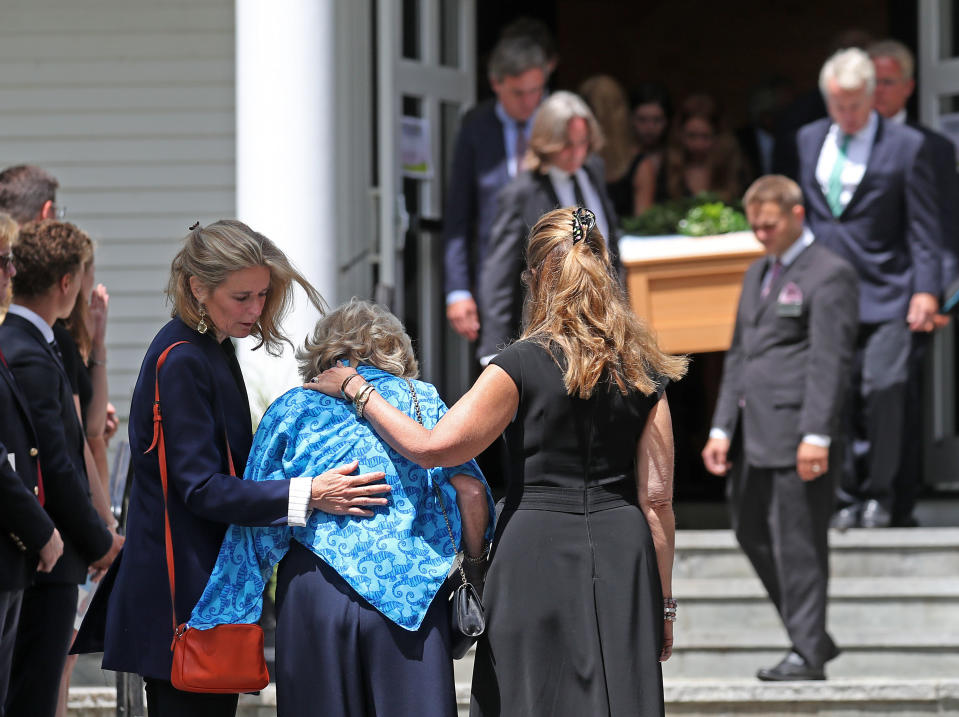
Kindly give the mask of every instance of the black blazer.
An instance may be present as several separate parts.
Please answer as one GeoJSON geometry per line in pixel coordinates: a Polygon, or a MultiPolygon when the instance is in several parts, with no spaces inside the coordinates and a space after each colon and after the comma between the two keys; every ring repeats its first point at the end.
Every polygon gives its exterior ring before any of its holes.
{"type": "MultiPolygon", "coordinates": [[[[542,215],[561,206],[549,176],[537,171],[524,171],[503,189],[499,197],[499,207],[491,235],[489,251],[481,270],[479,303],[480,313],[480,336],[476,355],[480,358],[498,353],[511,340],[518,338],[521,328],[524,293],[520,278],[526,262],[525,250],[529,232],[542,215]]],[[[617,214],[606,192],[603,163],[599,155],[591,155],[583,166],[594,189],[600,197],[609,228],[608,246],[614,266],[619,267],[618,249],[619,231],[617,214]]]]}
{"type": "Polygon", "coordinates": [[[496,210],[498,193],[510,181],[502,123],[495,112],[495,99],[490,99],[478,105],[464,116],[456,141],[447,192],[443,222],[444,262],[445,274],[444,289],[446,293],[456,290],[476,290],[478,267],[482,267],[496,210]]]}
{"type": "Polygon", "coordinates": [[[857,330],[858,279],[852,266],[815,240],[790,264],[772,285],[766,300],[760,297],[762,279],[768,263],[765,257],[751,264],[744,277],[732,344],[725,357],[723,376],[712,425],[723,430],[731,439],[740,430],[747,464],[758,467],[795,467],[797,446],[806,433],[836,437],[846,387],[848,383],[857,330]]]}
{"type": "Polygon", "coordinates": [[[942,273],[942,289],[946,289],[952,281],[959,277],[959,172],[957,172],[956,147],[947,137],[923,125],[911,123],[908,125],[921,132],[930,148],[935,176],[935,183],[940,193],[939,209],[941,250],[943,258],[942,273]]]}
{"type": "Polygon", "coordinates": [[[49,541],[54,529],[54,523],[38,502],[38,440],[30,418],[28,405],[5,361],[4,356],[0,352],[0,591],[21,590],[31,584],[37,565],[37,553],[49,541]],[[8,455],[13,455],[16,469],[11,466],[8,455]]]}
{"type": "Polygon", "coordinates": [[[186,623],[211,574],[228,524],[275,525],[287,523],[290,480],[258,482],[240,480],[229,473],[226,446],[227,437],[237,475],[242,476],[252,441],[251,410],[231,346],[220,346],[212,335],[201,335],[175,317],[160,330],[146,353],[132,397],[129,422],[129,437],[133,472],[125,546],[97,593],[81,628],[77,651],[104,651],[103,668],[168,680],[171,668],[172,614],[164,538],[164,502],[156,448],[146,453],[154,437],[153,410],[157,358],[168,346],[184,339],[190,343],[174,347],[160,371],[159,381],[169,483],[169,511],[175,559],[177,621],[186,623]]]}
{"type": "Polygon", "coordinates": [[[112,546],[112,535],[93,507],[84,461],[84,433],[76,412],[71,385],[60,361],[34,325],[17,315],[8,314],[0,328],[0,342],[11,370],[27,401],[36,433],[45,491],[45,508],[59,530],[64,542],[64,553],[50,574],[37,574],[37,583],[83,583],[86,579],[88,565],[103,556],[112,546]]]}
{"type": "Polygon", "coordinates": [[[834,217],[815,175],[816,165],[832,120],[823,119],[802,127],[797,137],[800,161],[800,182],[805,198],[807,220],[818,240],[851,263],[860,277],[860,322],[875,323],[905,319],[910,299],[915,292],[927,292],[937,296],[941,293],[941,248],[939,214],[939,191],[935,183],[931,150],[918,130],[880,119],[875,140],[863,178],[846,208],[838,218],[834,217]]]}

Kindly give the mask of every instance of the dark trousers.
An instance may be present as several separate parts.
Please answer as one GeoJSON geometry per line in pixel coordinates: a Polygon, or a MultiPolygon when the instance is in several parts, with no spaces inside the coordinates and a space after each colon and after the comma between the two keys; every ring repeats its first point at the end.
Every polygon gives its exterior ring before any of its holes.
{"type": "Polygon", "coordinates": [[[834,503],[833,471],[810,482],[802,481],[794,468],[757,468],[739,463],[733,470],[727,483],[733,530],[740,545],[752,564],[780,615],[794,649],[812,666],[819,667],[838,654],[838,649],[826,630],[828,570],[828,526],[834,503]]]}
{"type": "Polygon", "coordinates": [[[55,717],[61,676],[72,637],[77,605],[78,586],[69,584],[37,584],[24,591],[14,650],[9,689],[6,702],[6,717],[55,717]]]}
{"type": "Polygon", "coordinates": [[[903,320],[876,324],[860,324],[844,424],[846,449],[839,492],[840,501],[845,504],[858,504],[871,499],[877,500],[887,511],[892,511],[894,482],[899,471],[902,457],[909,361],[912,344],[911,333],[903,320]]]}
{"type": "Polygon", "coordinates": [[[331,717],[453,717],[456,713],[455,695],[449,637],[449,607],[445,595],[437,595],[418,631],[408,631],[394,624],[358,595],[337,573],[313,553],[294,541],[288,554],[279,564],[277,586],[276,671],[278,716],[287,717],[316,714],[331,717]]]}
{"type": "Polygon", "coordinates": [[[902,526],[911,524],[916,503],[922,489],[923,461],[924,413],[923,409],[924,385],[923,368],[932,344],[932,335],[924,333],[912,333],[912,347],[909,358],[909,372],[905,403],[905,417],[901,463],[894,482],[892,515],[893,525],[902,526]]]}
{"type": "Polygon", "coordinates": [[[23,594],[23,590],[0,590],[0,717],[4,716],[4,706],[6,699],[17,630],[23,594]]]}
{"type": "Polygon", "coordinates": [[[235,717],[238,701],[238,694],[207,694],[183,692],[175,689],[169,681],[146,678],[145,683],[148,717],[235,717]]]}

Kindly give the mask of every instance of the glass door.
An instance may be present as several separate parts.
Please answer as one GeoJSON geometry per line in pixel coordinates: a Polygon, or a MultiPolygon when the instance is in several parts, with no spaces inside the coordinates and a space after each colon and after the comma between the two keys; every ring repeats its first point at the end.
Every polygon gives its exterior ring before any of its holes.
{"type": "Polygon", "coordinates": [[[444,299],[442,292],[443,263],[440,231],[447,170],[461,112],[474,102],[475,74],[475,0],[376,0],[377,94],[377,169],[379,193],[378,224],[380,270],[375,296],[402,318],[414,340],[424,380],[444,384],[444,360],[448,358],[444,299]]]}
{"type": "MultiPolygon", "coordinates": [[[[919,6],[919,30],[918,53],[920,122],[945,134],[959,146],[959,0],[921,0],[919,6]]],[[[959,385],[959,315],[954,314],[950,325],[937,331],[933,338],[933,349],[928,357],[926,368],[925,432],[925,484],[940,488],[959,488],[959,401],[956,396],[959,385]]]]}

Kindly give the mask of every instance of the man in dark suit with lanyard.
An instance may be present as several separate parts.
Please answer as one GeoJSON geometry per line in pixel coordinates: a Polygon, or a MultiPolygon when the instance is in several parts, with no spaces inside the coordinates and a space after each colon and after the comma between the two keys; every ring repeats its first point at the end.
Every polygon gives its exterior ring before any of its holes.
{"type": "Polygon", "coordinates": [[[873,528],[889,526],[893,504],[893,483],[901,461],[911,332],[933,329],[941,287],[941,262],[939,190],[935,182],[930,146],[919,131],[886,120],[873,110],[875,70],[866,52],[855,48],[838,51],[824,64],[819,81],[831,117],[804,126],[797,135],[800,163],[800,184],[805,196],[807,220],[817,239],[851,263],[860,277],[860,316],[852,383],[847,410],[848,446],[839,497],[846,506],[837,513],[834,525],[841,530],[855,526],[873,528]]]}
{"type": "MultiPolygon", "coordinates": [[[[875,110],[890,122],[907,125],[921,132],[932,151],[936,184],[940,192],[939,211],[942,248],[942,286],[944,290],[959,274],[958,258],[959,250],[959,174],[957,170],[956,147],[948,137],[907,118],[906,105],[915,88],[913,55],[906,46],[895,40],[884,40],[870,45],[867,49],[876,71],[875,110]]],[[[892,512],[892,525],[905,527],[917,525],[913,512],[921,488],[923,436],[923,381],[922,370],[932,334],[924,332],[913,332],[913,344],[909,366],[909,380],[907,385],[905,434],[902,461],[894,483],[894,496],[892,512]]]]}
{"type": "Polygon", "coordinates": [[[53,338],[52,323],[70,314],[80,288],[80,269],[91,249],[88,238],[69,224],[54,236],[45,232],[58,223],[48,220],[23,226],[13,256],[17,265],[13,301],[0,331],[0,343],[12,373],[26,399],[37,438],[37,453],[42,466],[46,510],[64,537],[64,554],[49,575],[42,575],[24,592],[6,706],[6,717],[52,717],[55,713],[61,674],[72,635],[79,584],[85,582],[88,566],[105,571],[122,546],[122,539],[106,527],[92,505],[83,454],[84,436],[74,403],[72,389],[53,338]]]}
{"type": "Polygon", "coordinates": [[[840,652],[826,630],[828,566],[827,532],[834,501],[834,479],[839,466],[829,456],[839,454],[841,412],[849,377],[858,322],[858,278],[851,265],[826,248],[805,225],[801,191],[794,181],[779,174],[759,178],[745,194],[744,204],[749,222],[768,255],[751,265],[744,278],[731,347],[726,354],[721,385],[709,439],[702,453],[706,469],[718,476],[731,471],[727,488],[735,534],[781,616],[792,647],[780,664],[757,672],[758,679],[774,681],[825,679],[824,664],[840,652]]]}
{"type": "Polygon", "coordinates": [[[512,36],[501,39],[492,52],[489,63],[489,80],[496,97],[479,104],[464,116],[456,142],[447,193],[443,228],[445,284],[448,319],[453,329],[469,341],[475,341],[481,330],[477,306],[476,283],[487,250],[491,228],[496,212],[496,197],[500,190],[521,171],[534,115],[542,99],[548,77],[549,61],[543,49],[526,37],[512,36]]]}
{"type": "MultiPolygon", "coordinates": [[[[16,383],[0,346],[0,714],[6,697],[22,598],[25,588],[33,582],[35,571],[50,572],[63,552],[63,542],[51,519],[43,509],[44,494],[38,459],[37,438],[32,425],[26,400],[16,383]]],[[[5,226],[15,226],[14,220],[0,214],[0,303],[6,295],[12,277],[16,272],[11,251],[4,232],[5,226]]]]}

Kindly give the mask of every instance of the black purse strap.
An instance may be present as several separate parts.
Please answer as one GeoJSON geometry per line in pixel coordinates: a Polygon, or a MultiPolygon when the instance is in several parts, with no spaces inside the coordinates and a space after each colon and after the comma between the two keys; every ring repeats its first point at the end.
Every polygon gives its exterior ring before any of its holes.
{"type": "MultiPolygon", "coordinates": [[[[434,491],[445,521],[451,545],[454,552],[454,556],[459,552],[456,545],[452,529],[440,490],[430,475],[430,481],[434,491]]],[[[417,393],[411,379],[405,378],[410,391],[416,415],[417,422],[425,427],[419,402],[417,393]]],[[[461,563],[457,566],[461,577],[463,585],[467,585],[468,581],[461,563]]]]}

